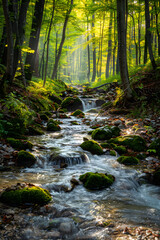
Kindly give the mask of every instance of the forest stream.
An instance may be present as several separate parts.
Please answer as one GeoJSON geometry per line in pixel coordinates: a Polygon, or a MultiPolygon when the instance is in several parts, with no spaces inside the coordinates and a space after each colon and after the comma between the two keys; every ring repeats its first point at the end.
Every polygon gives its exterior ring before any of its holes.
{"type": "MultiPolygon", "coordinates": [[[[29,139],[35,146],[32,153],[37,157],[37,163],[31,168],[26,168],[19,171],[9,172],[2,172],[0,176],[0,188],[18,183],[25,182],[39,185],[49,190],[52,196],[53,201],[45,207],[38,208],[26,208],[22,209],[7,207],[1,204],[2,213],[8,214],[12,217],[14,214],[14,220],[7,225],[5,229],[1,228],[0,239],[30,239],[28,240],[37,239],[98,239],[160,239],[158,238],[140,238],[138,231],[136,236],[125,234],[121,235],[121,229],[125,230],[129,226],[137,228],[152,228],[156,230],[160,229],[160,187],[149,184],[143,184],[143,175],[137,167],[128,167],[116,162],[117,156],[112,156],[106,151],[102,156],[94,155],[81,149],[80,145],[83,141],[83,138],[91,138],[87,133],[91,130],[90,126],[83,122],[81,118],[70,116],[70,118],[60,119],[62,131],[53,133],[45,133],[44,135],[31,137],[29,139]],[[84,188],[83,185],[77,185],[71,192],[71,179],[78,179],[80,175],[86,172],[99,172],[111,174],[115,176],[115,182],[111,187],[103,190],[91,191],[84,188]],[[53,152],[65,158],[66,168],[61,168],[58,161],[54,164],[50,159],[53,152]],[[72,125],[76,121],[78,125],[72,125]]],[[[106,121],[107,117],[98,116],[98,111],[90,111],[91,108],[95,108],[95,103],[94,99],[83,99],[83,106],[87,121],[106,121]]]]}

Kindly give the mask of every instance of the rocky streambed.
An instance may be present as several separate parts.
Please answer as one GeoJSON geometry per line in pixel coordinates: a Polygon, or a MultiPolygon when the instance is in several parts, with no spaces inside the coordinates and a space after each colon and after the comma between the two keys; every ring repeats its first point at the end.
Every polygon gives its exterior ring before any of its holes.
{"type": "MultiPolygon", "coordinates": [[[[42,187],[49,190],[53,200],[45,206],[23,206],[23,208],[11,207],[1,203],[0,238],[5,239],[95,239],[159,239],[160,217],[160,187],[145,182],[144,174],[139,166],[126,166],[117,162],[118,154],[112,156],[108,150],[104,150],[102,155],[93,154],[80,147],[85,138],[89,139],[92,137],[88,133],[91,129],[91,125],[102,124],[112,122],[120,127],[122,131],[134,131],[134,128],[130,128],[131,124],[122,117],[117,119],[109,116],[99,116],[96,111],[87,111],[94,107],[93,102],[88,103],[83,101],[84,107],[87,106],[85,113],[85,118],[78,118],[69,114],[69,118],[60,119],[60,124],[61,130],[57,132],[47,132],[41,136],[28,137],[34,145],[32,152],[36,158],[36,162],[33,166],[24,168],[10,168],[14,163],[15,150],[2,144],[0,149],[3,158],[2,162],[8,157],[8,165],[6,169],[2,168],[0,179],[0,186],[1,188],[19,183],[31,183],[42,187]],[[108,188],[101,190],[88,190],[81,184],[76,184],[80,175],[88,172],[98,172],[112,174],[115,178],[114,183],[108,188]]],[[[151,161],[151,159],[145,159],[145,161],[151,161]]],[[[146,129],[141,129],[142,133],[146,129]]]]}

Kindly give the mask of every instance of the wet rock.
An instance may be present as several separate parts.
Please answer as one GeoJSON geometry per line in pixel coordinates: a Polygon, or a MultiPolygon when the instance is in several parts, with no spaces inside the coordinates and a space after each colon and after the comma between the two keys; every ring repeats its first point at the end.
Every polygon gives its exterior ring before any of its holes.
{"type": "Polygon", "coordinates": [[[89,162],[89,160],[88,156],[84,153],[80,154],[76,153],[72,154],[76,156],[67,156],[67,155],[65,156],[60,154],[54,153],[50,156],[49,161],[50,161],[55,165],[59,166],[63,166],[63,167],[68,165],[72,165],[79,164],[83,162],[83,163],[85,162],[89,162]]]}
{"type": "Polygon", "coordinates": [[[80,147],[84,150],[91,152],[92,154],[96,154],[99,155],[103,154],[103,150],[101,146],[95,141],[91,140],[87,141],[86,141],[81,144],[80,147]]]}
{"type": "Polygon", "coordinates": [[[115,179],[114,176],[106,174],[100,173],[95,173],[90,172],[86,173],[82,175],[81,174],[79,180],[83,183],[85,188],[92,190],[97,190],[106,188],[111,186],[113,183],[115,179]]]}
{"type": "Polygon", "coordinates": [[[106,102],[103,100],[99,99],[97,100],[96,101],[96,105],[97,107],[101,106],[106,102]]]}
{"type": "Polygon", "coordinates": [[[17,166],[20,167],[30,167],[35,164],[36,160],[36,159],[33,154],[32,154],[29,152],[22,150],[18,153],[17,162],[17,166]]]}
{"type": "Polygon", "coordinates": [[[83,108],[82,101],[77,97],[73,98],[75,97],[69,97],[65,98],[62,102],[61,107],[64,108],[65,108],[69,111],[74,111],[78,109],[83,110],[83,108]]]}
{"type": "Polygon", "coordinates": [[[71,234],[72,232],[72,223],[68,222],[69,223],[61,223],[59,228],[60,232],[68,234],[71,234]]]}
{"type": "Polygon", "coordinates": [[[122,122],[121,120],[117,120],[112,123],[116,126],[118,126],[123,123],[122,122]]]}
{"type": "Polygon", "coordinates": [[[122,156],[118,158],[117,161],[122,164],[127,165],[136,165],[140,162],[139,161],[136,157],[130,156],[122,156]]]}

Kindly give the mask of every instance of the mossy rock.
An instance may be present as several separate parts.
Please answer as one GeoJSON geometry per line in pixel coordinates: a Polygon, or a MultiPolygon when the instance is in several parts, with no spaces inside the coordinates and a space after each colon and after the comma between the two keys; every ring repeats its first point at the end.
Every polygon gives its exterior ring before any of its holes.
{"type": "Polygon", "coordinates": [[[33,185],[29,186],[29,185],[23,188],[19,185],[17,183],[17,186],[15,188],[7,189],[4,191],[2,193],[0,197],[0,201],[8,205],[13,206],[20,207],[26,205],[24,206],[37,205],[37,204],[42,206],[46,204],[52,200],[50,193],[47,190],[33,185]]]}
{"type": "Polygon", "coordinates": [[[112,146],[108,143],[102,143],[100,144],[102,148],[110,148],[112,146]]]}
{"type": "Polygon", "coordinates": [[[57,96],[52,94],[53,95],[49,95],[49,99],[53,101],[54,103],[61,104],[62,103],[62,99],[61,98],[57,96]]]}
{"type": "Polygon", "coordinates": [[[43,130],[38,127],[36,125],[34,126],[29,126],[28,129],[28,135],[34,136],[39,135],[43,135],[44,134],[43,130]]]}
{"type": "Polygon", "coordinates": [[[107,126],[100,128],[96,128],[92,133],[92,138],[96,140],[108,140],[112,138],[112,137],[119,136],[121,130],[117,127],[113,126],[112,127],[108,126],[107,126]]]}
{"type": "Polygon", "coordinates": [[[83,108],[82,101],[77,97],[72,98],[74,97],[68,97],[66,98],[62,101],[61,106],[63,108],[65,108],[69,111],[74,111],[78,109],[83,110],[83,108]]]}
{"type": "Polygon", "coordinates": [[[116,152],[117,151],[111,150],[110,153],[111,156],[116,156],[117,155],[116,152]]]}
{"type": "Polygon", "coordinates": [[[20,167],[30,167],[35,164],[36,160],[36,159],[32,153],[31,155],[31,153],[24,150],[20,150],[22,151],[19,151],[17,159],[17,166],[20,167]]]}
{"type": "Polygon", "coordinates": [[[131,156],[121,156],[116,160],[120,163],[126,165],[135,165],[139,164],[139,160],[135,157],[131,156]]]}
{"type": "Polygon", "coordinates": [[[47,114],[42,113],[44,114],[40,114],[40,119],[46,121],[50,118],[46,115],[47,114]]]}
{"type": "Polygon", "coordinates": [[[119,146],[115,144],[112,143],[110,144],[113,149],[117,152],[119,153],[117,154],[125,154],[127,151],[126,147],[121,145],[119,146]]]}
{"type": "Polygon", "coordinates": [[[28,149],[31,150],[33,146],[33,144],[31,142],[17,139],[11,138],[7,138],[7,142],[14,148],[18,150],[24,150],[28,149]]]}
{"type": "Polygon", "coordinates": [[[134,151],[138,152],[145,151],[146,149],[146,141],[141,137],[137,135],[133,136],[122,136],[115,138],[110,139],[109,142],[112,143],[113,143],[125,146],[133,150],[134,151]]]}
{"type": "Polygon", "coordinates": [[[107,140],[111,138],[112,136],[112,131],[108,128],[109,129],[105,128],[106,129],[102,128],[99,128],[95,129],[92,133],[92,135],[91,135],[93,139],[98,140],[107,140]]]}
{"type": "Polygon", "coordinates": [[[86,150],[92,153],[92,154],[96,154],[99,155],[103,154],[103,150],[101,146],[95,141],[91,140],[88,140],[84,142],[79,146],[84,150],[86,150]]]}
{"type": "Polygon", "coordinates": [[[56,120],[50,119],[47,124],[47,131],[54,131],[52,132],[56,131],[60,131],[61,129],[61,127],[60,127],[58,122],[56,120]]]}
{"type": "Polygon", "coordinates": [[[153,174],[153,184],[158,185],[160,186],[160,169],[156,170],[153,174]]]}
{"type": "Polygon", "coordinates": [[[110,187],[113,183],[115,179],[114,176],[101,173],[96,173],[88,172],[84,174],[79,177],[79,180],[83,183],[84,187],[90,190],[98,190],[110,187]]]}
{"type": "Polygon", "coordinates": [[[79,109],[78,109],[75,111],[70,115],[75,116],[82,118],[86,117],[85,116],[85,114],[79,109]]]}
{"type": "Polygon", "coordinates": [[[155,139],[151,144],[150,143],[149,149],[155,149],[158,156],[159,158],[160,156],[160,138],[155,139]]]}

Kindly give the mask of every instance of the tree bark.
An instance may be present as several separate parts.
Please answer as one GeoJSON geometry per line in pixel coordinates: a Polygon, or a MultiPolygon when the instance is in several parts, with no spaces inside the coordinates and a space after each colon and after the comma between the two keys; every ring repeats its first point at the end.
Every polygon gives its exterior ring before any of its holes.
{"type": "Polygon", "coordinates": [[[88,20],[88,16],[87,18],[87,43],[88,41],[87,50],[87,56],[88,62],[87,77],[89,83],[90,81],[90,47],[89,42],[90,38],[89,37],[89,32],[88,34],[89,30],[89,26],[88,25],[89,25],[88,20]]]}
{"type": "Polygon", "coordinates": [[[38,47],[40,32],[42,22],[44,6],[45,0],[37,0],[35,6],[34,14],[32,22],[32,26],[31,31],[29,43],[29,48],[35,52],[33,53],[28,53],[26,58],[25,67],[25,75],[27,80],[30,81],[32,77],[33,71],[34,71],[35,59],[38,47]]]}
{"type": "Polygon", "coordinates": [[[5,44],[7,43],[6,30],[6,26],[4,23],[3,30],[3,31],[0,43],[0,64],[3,64],[2,58],[5,51],[5,44]]]}
{"type": "MultiPolygon", "coordinates": [[[[92,27],[93,35],[92,33],[93,42],[92,40],[93,55],[93,67],[92,80],[90,81],[94,82],[96,77],[96,53],[95,38],[95,31],[94,26],[95,28],[95,22],[94,24],[95,20],[95,14],[93,14],[92,17],[92,27]]],[[[93,1],[94,3],[94,0],[93,1]]]]}
{"type": "Polygon", "coordinates": [[[52,27],[53,20],[55,7],[55,0],[53,0],[53,6],[51,18],[48,32],[47,43],[47,50],[46,59],[45,74],[43,85],[44,88],[45,86],[47,74],[48,64],[49,51],[49,47],[50,35],[52,27]]]}
{"type": "Polygon", "coordinates": [[[111,9],[110,15],[109,28],[108,44],[108,52],[106,66],[106,78],[110,77],[109,76],[109,68],[110,62],[112,51],[112,23],[113,13],[111,9]]]}
{"type": "Polygon", "coordinates": [[[149,52],[150,59],[152,64],[153,69],[156,69],[157,67],[153,54],[152,47],[152,38],[150,28],[150,22],[149,7],[149,0],[145,0],[145,19],[146,31],[146,35],[147,45],[149,52]]]}
{"type": "MultiPolygon", "coordinates": [[[[160,35],[159,30],[158,17],[158,13],[157,8],[156,1],[154,0],[154,4],[156,15],[156,30],[158,38],[158,56],[160,56],[160,35]]],[[[160,0],[159,2],[159,8],[160,6],[160,0]]]]}
{"type": "Polygon", "coordinates": [[[130,99],[132,96],[132,92],[129,81],[128,70],[127,62],[126,45],[126,23],[126,2],[123,0],[117,0],[117,17],[118,35],[119,54],[120,73],[123,87],[124,95],[126,99],[130,99]]]}
{"type": "Polygon", "coordinates": [[[66,35],[66,31],[67,25],[70,15],[71,12],[73,7],[73,0],[71,0],[70,6],[68,11],[67,11],[63,27],[62,37],[60,45],[58,51],[58,53],[55,58],[55,62],[52,76],[52,79],[55,79],[55,77],[57,74],[58,65],[59,63],[62,51],[62,49],[65,39],[66,35]]]}

